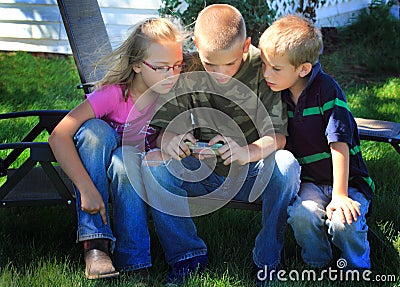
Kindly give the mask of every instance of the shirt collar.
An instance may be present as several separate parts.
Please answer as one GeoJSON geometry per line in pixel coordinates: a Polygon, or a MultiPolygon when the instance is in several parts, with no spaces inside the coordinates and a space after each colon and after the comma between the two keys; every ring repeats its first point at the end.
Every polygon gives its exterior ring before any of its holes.
{"type": "MultiPolygon", "coordinates": [[[[310,72],[311,74],[307,82],[306,86],[303,91],[301,96],[299,97],[302,97],[304,93],[314,81],[318,74],[319,74],[322,72],[322,68],[320,63],[318,61],[312,68],[311,72],[310,72]]],[[[283,100],[287,103],[291,103],[293,102],[290,96],[290,92],[289,89],[285,89],[287,90],[282,91],[282,96],[283,100]]]]}
{"type": "Polygon", "coordinates": [[[311,85],[319,73],[322,72],[321,64],[318,61],[312,68],[310,77],[305,88],[306,89],[311,85]]]}

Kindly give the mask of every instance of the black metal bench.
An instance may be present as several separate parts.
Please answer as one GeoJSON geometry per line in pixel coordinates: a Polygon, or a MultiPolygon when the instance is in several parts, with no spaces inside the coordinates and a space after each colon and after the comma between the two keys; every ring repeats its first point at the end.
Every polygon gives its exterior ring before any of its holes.
{"type": "Polygon", "coordinates": [[[367,140],[381,142],[385,142],[391,144],[400,155],[400,123],[379,120],[359,118],[356,118],[356,120],[360,137],[363,140],[367,140]]]}
{"type": "Polygon", "coordinates": [[[59,121],[66,115],[68,111],[62,110],[50,110],[48,111],[34,111],[16,112],[0,114],[0,120],[27,117],[34,117],[38,118],[38,122],[26,135],[20,142],[6,143],[0,144],[0,150],[12,150],[4,159],[0,159],[0,176],[7,176],[6,181],[0,186],[0,203],[2,207],[43,204],[72,203],[73,194],[70,182],[62,171],[51,163],[56,161],[52,152],[47,142],[35,142],[35,140],[44,130],[50,134],[59,121]],[[17,168],[11,168],[12,164],[17,160],[24,150],[29,150],[29,157],[17,168]],[[35,167],[38,163],[41,167],[35,167]]]}
{"type": "MultiPolygon", "coordinates": [[[[59,167],[53,165],[56,161],[52,152],[47,142],[35,142],[36,137],[45,129],[49,134],[60,120],[65,116],[68,111],[50,111],[29,111],[0,114],[0,120],[21,117],[38,117],[39,121],[25,137],[19,142],[0,144],[0,150],[12,150],[6,157],[0,160],[0,177],[8,176],[0,187],[0,207],[35,205],[60,204],[71,204],[75,198],[71,182],[59,167]],[[11,168],[12,164],[24,150],[29,150],[29,157],[19,168],[11,168]],[[36,167],[37,163],[41,166],[36,167]]],[[[96,0],[58,0],[58,4],[67,33],[82,84],[80,85],[87,94],[90,89],[90,83],[103,77],[104,70],[93,74],[94,69],[93,65],[102,55],[106,54],[112,50],[111,46],[98,4],[96,0]]],[[[390,143],[400,154],[400,123],[356,118],[361,139],[390,143]]],[[[257,203],[251,203],[232,201],[227,206],[237,208],[256,210],[261,210],[261,205],[257,203]]]]}
{"type": "MultiPolygon", "coordinates": [[[[0,177],[5,177],[0,187],[0,207],[36,205],[63,204],[72,204],[74,199],[74,192],[71,182],[58,166],[54,166],[55,158],[47,142],[37,142],[37,138],[44,130],[50,134],[59,121],[69,112],[65,110],[43,110],[41,111],[28,111],[0,114],[0,120],[5,120],[24,117],[38,118],[38,123],[18,142],[0,144],[0,150],[6,150],[10,151],[4,159],[0,159],[0,177]],[[19,167],[13,168],[14,163],[24,150],[28,150],[29,156],[19,167]]],[[[110,43],[97,0],[58,0],[59,9],[64,23],[80,78],[81,83],[78,87],[83,89],[85,93],[90,92],[90,83],[103,77],[105,71],[97,70],[94,74],[94,63],[102,56],[112,51],[110,43]]]]}

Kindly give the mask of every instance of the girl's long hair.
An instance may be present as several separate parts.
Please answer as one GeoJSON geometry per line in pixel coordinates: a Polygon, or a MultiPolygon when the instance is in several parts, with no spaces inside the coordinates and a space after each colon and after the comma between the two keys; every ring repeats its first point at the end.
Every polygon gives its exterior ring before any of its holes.
{"type": "Polygon", "coordinates": [[[126,100],[129,94],[130,86],[136,74],[133,69],[134,64],[141,64],[148,56],[148,48],[152,43],[173,42],[184,42],[187,37],[187,34],[179,23],[169,18],[150,18],[136,24],[132,27],[132,31],[126,40],[116,49],[101,59],[97,64],[107,71],[104,77],[94,84],[96,90],[104,86],[118,84],[122,86],[125,99],[126,100]]]}

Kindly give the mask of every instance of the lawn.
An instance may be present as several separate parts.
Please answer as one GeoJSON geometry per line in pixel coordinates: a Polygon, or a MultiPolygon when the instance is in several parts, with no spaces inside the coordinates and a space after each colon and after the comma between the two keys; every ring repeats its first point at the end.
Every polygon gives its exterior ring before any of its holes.
{"type": "MultiPolygon", "coordinates": [[[[0,209],[1,224],[0,229],[0,286],[27,286],[31,287],[56,286],[136,286],[138,282],[124,275],[113,281],[103,280],[89,281],[83,276],[84,264],[81,245],[76,243],[76,221],[74,209],[63,206],[46,207],[24,207],[0,209]]],[[[321,58],[324,70],[334,76],[345,91],[351,110],[355,116],[400,122],[400,93],[399,36],[399,22],[380,18],[375,24],[371,18],[362,19],[357,24],[339,30],[321,58]],[[382,29],[364,30],[366,26],[382,29]]],[[[372,268],[371,279],[392,275],[397,276],[397,282],[349,282],[325,279],[321,282],[300,281],[296,282],[282,282],[279,286],[339,286],[400,286],[400,155],[388,144],[362,141],[362,150],[372,177],[375,181],[377,189],[374,198],[372,215],[369,219],[372,268]]],[[[79,79],[72,57],[38,57],[22,52],[0,53],[0,113],[6,112],[39,109],[71,109],[83,99],[83,92],[76,89],[79,79]]],[[[211,262],[205,273],[190,279],[187,286],[253,286],[251,276],[251,253],[255,237],[260,228],[261,216],[260,212],[225,208],[208,215],[195,218],[199,234],[206,242],[209,249],[211,262]]],[[[150,219],[153,264],[149,286],[158,286],[162,281],[168,269],[150,219]]],[[[292,231],[288,228],[283,255],[283,270],[295,270],[299,273],[308,268],[301,262],[300,251],[294,240],[292,231]]],[[[0,142],[13,142],[32,124],[25,120],[0,121],[0,142]]],[[[1,152],[0,157],[4,157],[5,152],[1,152]]]]}

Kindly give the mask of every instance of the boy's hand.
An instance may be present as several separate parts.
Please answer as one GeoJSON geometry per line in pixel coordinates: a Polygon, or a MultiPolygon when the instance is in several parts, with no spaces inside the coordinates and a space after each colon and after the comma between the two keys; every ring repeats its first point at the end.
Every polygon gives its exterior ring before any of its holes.
{"type": "Polygon", "coordinates": [[[164,132],[161,147],[163,153],[169,154],[174,159],[179,161],[187,156],[191,154],[189,147],[185,144],[185,141],[189,141],[193,143],[194,144],[196,143],[196,139],[193,135],[189,133],[177,135],[175,134],[164,132]]]}
{"type": "Polygon", "coordinates": [[[217,135],[209,141],[209,145],[213,145],[219,142],[224,142],[224,145],[218,149],[219,154],[224,161],[223,164],[228,165],[236,161],[239,165],[244,165],[250,162],[249,150],[247,145],[242,147],[238,144],[232,139],[228,137],[224,137],[220,135],[217,135]]]}
{"type": "Polygon", "coordinates": [[[360,208],[360,203],[357,203],[359,202],[353,200],[347,196],[335,196],[326,208],[326,213],[329,220],[331,220],[333,212],[336,211],[342,223],[344,224],[347,222],[348,224],[352,224],[353,220],[357,222],[357,217],[361,215],[360,208]]]}

